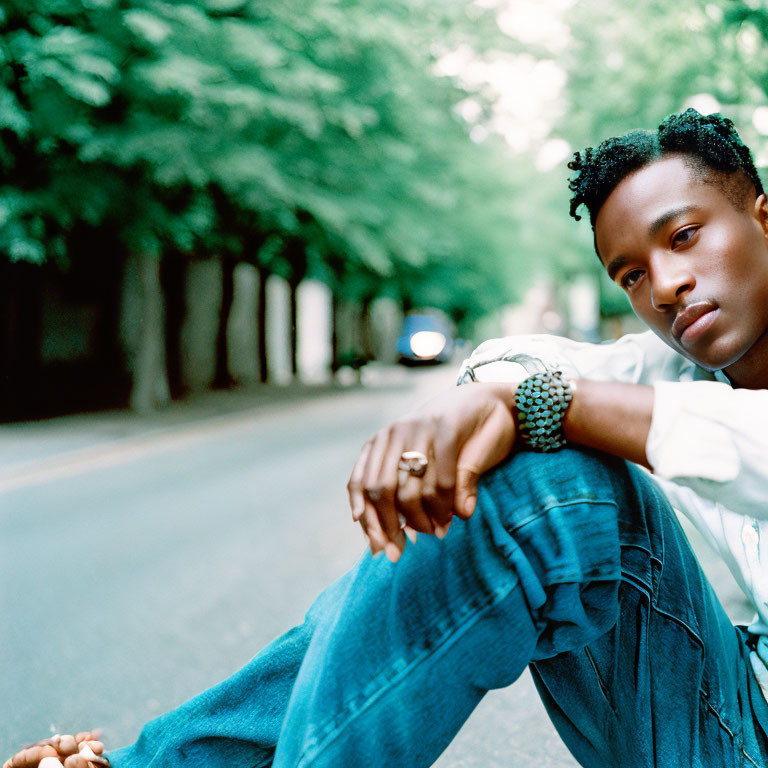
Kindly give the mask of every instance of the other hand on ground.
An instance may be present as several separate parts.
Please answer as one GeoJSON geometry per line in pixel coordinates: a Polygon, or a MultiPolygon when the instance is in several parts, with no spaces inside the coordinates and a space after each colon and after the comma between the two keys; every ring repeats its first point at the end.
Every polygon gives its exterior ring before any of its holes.
{"type": "Polygon", "coordinates": [[[75,735],[58,735],[41,740],[17,753],[3,764],[2,768],[57,768],[62,765],[66,768],[97,768],[111,765],[103,755],[105,745],[99,740],[100,730],[79,732],[75,735]]]}

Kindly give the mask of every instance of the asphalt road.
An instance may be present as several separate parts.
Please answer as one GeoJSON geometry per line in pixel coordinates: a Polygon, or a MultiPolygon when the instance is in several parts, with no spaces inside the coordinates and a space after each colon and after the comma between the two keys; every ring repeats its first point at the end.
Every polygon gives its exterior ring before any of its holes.
{"type": "MultiPolygon", "coordinates": [[[[229,413],[181,411],[156,423],[110,415],[0,428],[0,757],[41,736],[101,725],[109,748],[133,742],[144,722],[233,673],[273,638],[300,621],[317,592],[352,565],[364,546],[360,532],[349,522],[344,485],[363,439],[382,424],[452,380],[452,371],[442,369],[401,374],[372,388],[277,402],[265,409],[240,405],[229,413]]],[[[535,765],[568,768],[577,765],[557,739],[527,674],[511,688],[489,694],[438,763],[439,768],[486,768],[535,765]]]]}

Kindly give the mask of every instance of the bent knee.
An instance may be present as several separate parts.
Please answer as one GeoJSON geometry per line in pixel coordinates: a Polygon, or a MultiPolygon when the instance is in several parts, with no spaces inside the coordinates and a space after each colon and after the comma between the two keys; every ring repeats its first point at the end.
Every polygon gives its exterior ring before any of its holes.
{"type": "Polygon", "coordinates": [[[517,507],[527,504],[538,509],[566,505],[581,501],[606,502],[623,498],[634,489],[629,468],[625,461],[607,454],[587,449],[566,449],[547,454],[522,451],[515,453],[481,477],[480,485],[486,496],[492,497],[497,503],[512,504],[517,507]]]}

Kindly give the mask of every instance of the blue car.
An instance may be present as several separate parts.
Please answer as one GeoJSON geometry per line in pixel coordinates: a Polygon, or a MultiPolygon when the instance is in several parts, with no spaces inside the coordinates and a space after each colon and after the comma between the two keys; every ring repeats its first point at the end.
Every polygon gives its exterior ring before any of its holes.
{"type": "Polygon", "coordinates": [[[400,363],[405,365],[434,364],[451,360],[454,348],[454,333],[450,322],[440,314],[423,312],[410,314],[405,317],[401,333],[397,340],[397,349],[400,363]]]}

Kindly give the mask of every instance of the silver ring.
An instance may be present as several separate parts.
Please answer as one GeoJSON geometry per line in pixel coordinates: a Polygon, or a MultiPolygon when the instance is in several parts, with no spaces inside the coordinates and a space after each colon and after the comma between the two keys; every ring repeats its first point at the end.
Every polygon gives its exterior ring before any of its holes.
{"type": "Polygon", "coordinates": [[[418,451],[406,451],[402,453],[398,466],[399,469],[406,471],[412,476],[419,478],[423,477],[427,470],[428,462],[426,455],[418,451]]]}

